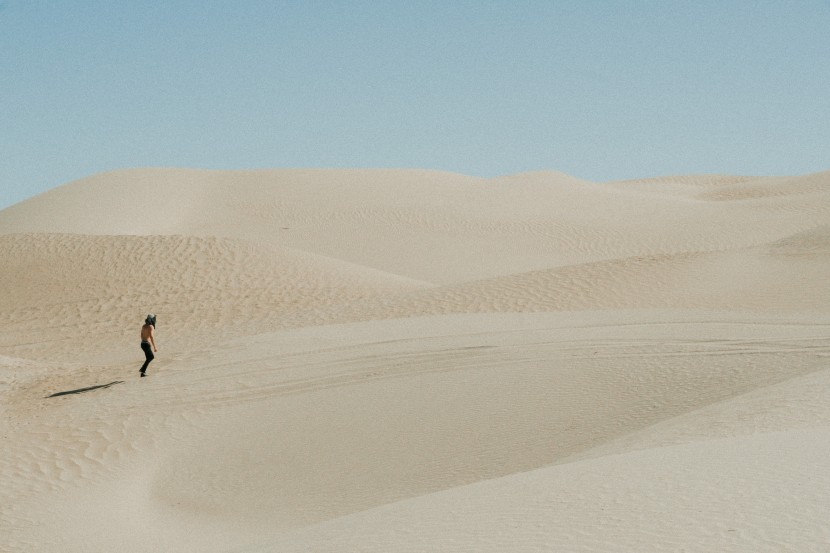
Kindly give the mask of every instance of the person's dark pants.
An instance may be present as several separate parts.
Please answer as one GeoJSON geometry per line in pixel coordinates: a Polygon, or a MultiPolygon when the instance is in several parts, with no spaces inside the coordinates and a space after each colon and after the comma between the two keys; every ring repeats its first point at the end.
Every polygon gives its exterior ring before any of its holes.
{"type": "Polygon", "coordinates": [[[147,367],[154,357],[150,343],[146,342],[141,342],[141,348],[145,355],[146,359],[140,370],[142,374],[146,371],[147,367]]]}

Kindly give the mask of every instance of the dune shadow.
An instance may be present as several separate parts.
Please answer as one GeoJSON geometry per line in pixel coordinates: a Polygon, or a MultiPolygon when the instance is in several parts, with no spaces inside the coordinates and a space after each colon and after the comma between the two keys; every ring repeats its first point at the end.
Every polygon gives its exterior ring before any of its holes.
{"type": "Polygon", "coordinates": [[[71,390],[58,392],[45,397],[50,398],[59,396],[84,393],[90,391],[98,389],[108,388],[116,384],[122,383],[125,381],[114,381],[107,384],[98,385],[71,390]]]}

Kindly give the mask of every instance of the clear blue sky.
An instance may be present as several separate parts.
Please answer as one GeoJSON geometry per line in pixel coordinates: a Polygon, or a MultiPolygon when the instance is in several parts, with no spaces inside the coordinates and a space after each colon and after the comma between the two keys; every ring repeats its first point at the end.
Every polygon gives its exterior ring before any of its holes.
{"type": "Polygon", "coordinates": [[[393,167],[439,169],[481,176],[554,169],[594,181],[690,173],[801,174],[830,169],[830,1],[579,1],[277,1],[0,0],[0,208],[74,179],[115,168],[157,166],[216,168],[345,167],[393,167]]]}

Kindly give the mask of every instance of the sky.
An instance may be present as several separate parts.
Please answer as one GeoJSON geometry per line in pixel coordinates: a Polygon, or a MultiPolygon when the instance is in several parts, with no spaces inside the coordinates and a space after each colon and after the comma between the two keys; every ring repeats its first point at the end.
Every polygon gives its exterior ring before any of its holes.
{"type": "Polygon", "coordinates": [[[683,174],[795,175],[830,170],[830,0],[682,1],[614,0],[524,1],[279,1],[0,0],[0,209],[70,181],[109,170],[140,167],[187,167],[212,169],[385,167],[433,169],[486,177],[551,169],[595,181],[683,174]]]}

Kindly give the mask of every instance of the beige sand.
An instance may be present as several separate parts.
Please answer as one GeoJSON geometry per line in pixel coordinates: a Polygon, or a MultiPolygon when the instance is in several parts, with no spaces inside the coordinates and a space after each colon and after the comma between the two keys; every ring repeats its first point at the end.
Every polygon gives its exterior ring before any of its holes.
{"type": "Polygon", "coordinates": [[[830,545],[830,206],[830,173],[783,178],[691,176],[596,184],[557,173],[533,173],[488,180],[446,173],[409,170],[291,170],[236,172],[142,169],[99,175],[61,187],[0,213],[0,551],[108,552],[113,551],[283,552],[330,551],[820,552],[830,545]],[[158,358],[140,380],[139,326],[147,312],[158,313],[158,358]]]}

